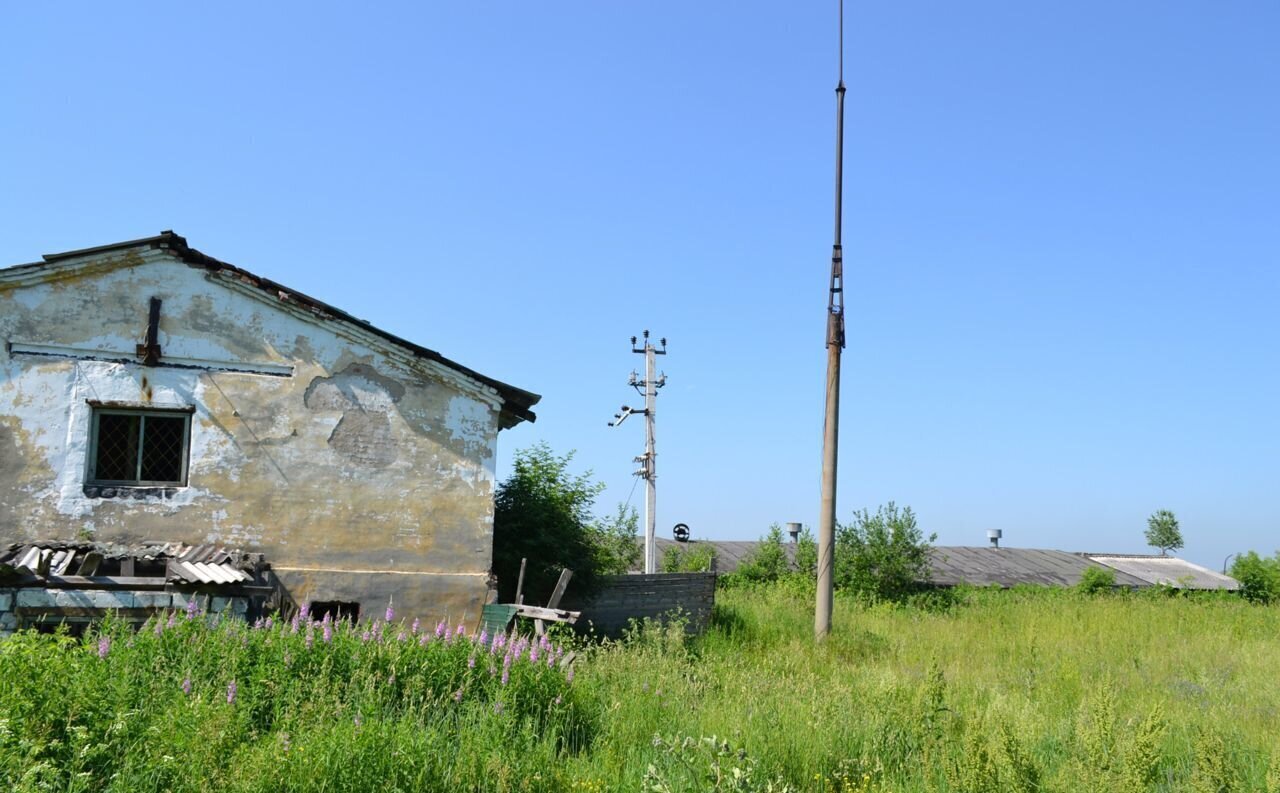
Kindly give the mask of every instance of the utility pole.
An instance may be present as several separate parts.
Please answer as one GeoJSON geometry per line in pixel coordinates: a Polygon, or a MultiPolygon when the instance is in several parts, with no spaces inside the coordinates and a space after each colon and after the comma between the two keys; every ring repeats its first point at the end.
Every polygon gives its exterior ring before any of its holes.
{"type": "Polygon", "coordinates": [[[836,496],[841,355],[845,344],[842,257],[842,170],[845,85],[843,79],[843,0],[839,2],[839,78],[836,92],[835,220],[826,326],[827,372],[820,504],[815,622],[815,639],[821,642],[831,631],[834,584],[834,541],[836,517],[836,496]]]}
{"type": "Polygon", "coordinates": [[[660,339],[661,349],[654,347],[649,338],[650,333],[646,328],[643,332],[643,347],[637,347],[637,337],[631,337],[632,352],[645,355],[645,375],[642,381],[636,371],[631,373],[628,383],[644,396],[645,406],[643,410],[636,410],[624,405],[608,426],[618,426],[629,416],[635,414],[643,415],[646,419],[645,452],[633,460],[642,466],[634,473],[646,480],[644,571],[649,574],[656,572],[656,546],[655,537],[656,515],[656,477],[655,424],[657,391],[667,383],[665,373],[658,375],[656,369],[656,355],[667,355],[665,338],[660,339]]]}

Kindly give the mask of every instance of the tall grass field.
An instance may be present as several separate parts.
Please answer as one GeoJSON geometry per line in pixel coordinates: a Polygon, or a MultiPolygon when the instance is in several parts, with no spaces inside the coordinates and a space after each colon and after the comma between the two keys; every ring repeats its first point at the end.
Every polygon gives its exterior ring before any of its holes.
{"type": "Polygon", "coordinates": [[[297,620],[210,624],[201,614],[164,615],[137,631],[109,621],[82,639],[26,632],[0,641],[0,783],[14,791],[1030,791],[1280,791],[1280,610],[1227,597],[1089,596],[1060,590],[968,591],[941,609],[867,604],[838,598],[834,633],[820,646],[812,641],[812,599],[793,587],[719,591],[715,623],[702,637],[687,638],[677,626],[643,626],[621,643],[478,636],[465,626],[418,626],[391,618],[357,624],[297,620]]]}

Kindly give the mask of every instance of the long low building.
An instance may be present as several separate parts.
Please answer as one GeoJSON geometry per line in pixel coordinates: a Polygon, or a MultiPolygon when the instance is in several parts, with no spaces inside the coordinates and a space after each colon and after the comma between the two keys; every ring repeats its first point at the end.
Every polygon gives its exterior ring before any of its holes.
{"type": "MultiPolygon", "coordinates": [[[[1113,571],[1117,586],[1137,589],[1160,585],[1197,590],[1237,590],[1241,587],[1235,579],[1180,558],[1154,555],[1069,552],[1056,550],[982,546],[935,546],[930,549],[931,583],[940,586],[970,585],[1011,587],[1020,585],[1073,586],[1079,582],[1085,570],[1091,567],[1102,567],[1113,571]]],[[[731,573],[753,556],[761,544],[757,541],[731,541],[705,540],[682,543],[661,538],[657,540],[660,558],[671,546],[700,547],[710,546],[715,554],[711,571],[723,574],[731,573]]],[[[784,548],[790,557],[794,552],[795,544],[785,543],[784,548]]]]}

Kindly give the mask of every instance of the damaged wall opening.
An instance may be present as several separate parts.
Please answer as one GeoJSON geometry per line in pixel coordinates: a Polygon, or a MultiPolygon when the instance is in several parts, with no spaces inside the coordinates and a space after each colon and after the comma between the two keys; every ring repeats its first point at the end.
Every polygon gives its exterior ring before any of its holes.
{"type": "Polygon", "coordinates": [[[312,619],[319,620],[329,617],[331,621],[350,620],[354,622],[358,621],[360,612],[360,602],[328,601],[311,601],[309,608],[309,614],[312,619]]]}

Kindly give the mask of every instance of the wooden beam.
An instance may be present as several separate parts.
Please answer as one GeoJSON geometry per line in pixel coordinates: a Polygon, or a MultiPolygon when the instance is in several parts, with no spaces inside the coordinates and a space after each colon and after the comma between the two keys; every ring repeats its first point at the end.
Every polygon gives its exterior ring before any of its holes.
{"type": "Polygon", "coordinates": [[[554,622],[575,623],[580,616],[581,612],[547,608],[522,604],[517,604],[517,616],[554,622]]]}
{"type": "Polygon", "coordinates": [[[519,573],[515,598],[515,602],[518,606],[523,603],[523,585],[525,574],[527,558],[522,558],[519,573]]]}
{"type": "Polygon", "coordinates": [[[553,609],[557,608],[564,594],[568,584],[573,575],[573,571],[569,569],[564,568],[547,603],[547,608],[553,609]]]}

